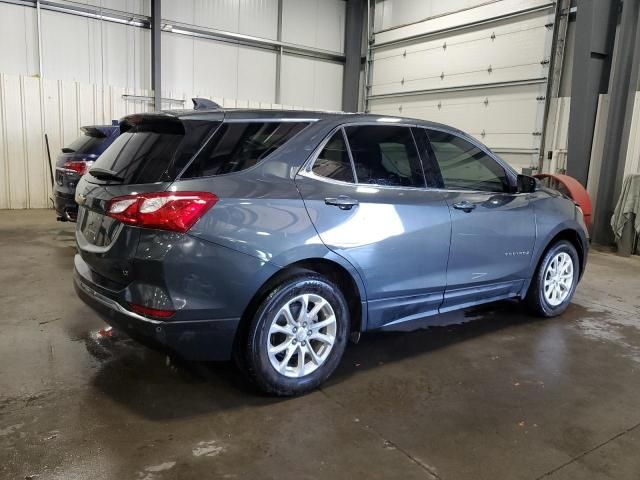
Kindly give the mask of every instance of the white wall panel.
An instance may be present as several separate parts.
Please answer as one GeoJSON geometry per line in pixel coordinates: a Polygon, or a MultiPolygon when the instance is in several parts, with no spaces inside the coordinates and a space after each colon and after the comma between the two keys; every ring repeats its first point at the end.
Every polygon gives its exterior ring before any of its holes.
{"type": "Polygon", "coordinates": [[[346,10],[345,2],[341,0],[283,0],[283,27],[282,37],[283,41],[291,43],[310,46],[338,52],[344,52],[344,30],[346,10]]]}
{"type": "Polygon", "coordinates": [[[289,55],[285,55],[282,60],[282,72],[281,76],[282,88],[282,104],[301,105],[330,110],[340,110],[342,99],[342,77],[343,65],[326,62],[316,61],[308,58],[289,55]]]}
{"type": "Polygon", "coordinates": [[[161,70],[162,76],[162,85],[164,90],[190,91],[194,91],[194,38],[176,34],[164,33],[161,36],[162,60],[161,70]]]}
{"type": "Polygon", "coordinates": [[[128,90],[121,87],[107,87],[103,90],[99,85],[77,83],[0,74],[0,208],[45,208],[50,206],[51,182],[43,134],[48,134],[53,162],[62,147],[78,137],[81,125],[110,124],[112,119],[117,119],[128,113],[150,110],[148,102],[134,102],[123,99],[122,94],[150,95],[148,90],[128,90]]]}
{"type": "Polygon", "coordinates": [[[35,9],[26,8],[21,6],[6,4],[0,4],[0,49],[0,72],[19,75],[38,75],[37,37],[37,33],[35,9]]]}
{"type": "Polygon", "coordinates": [[[630,128],[629,141],[628,145],[625,165],[624,176],[631,174],[640,174],[640,92],[636,92],[632,120],[630,128]]]}
{"type": "Polygon", "coordinates": [[[195,48],[193,73],[194,83],[194,89],[182,89],[187,92],[194,91],[214,96],[237,98],[238,94],[238,46],[231,44],[200,39],[194,39],[195,48]]]}
{"type": "Polygon", "coordinates": [[[249,99],[254,101],[270,103],[275,102],[276,76],[276,53],[259,49],[248,47],[239,47],[238,52],[238,60],[237,97],[241,99],[249,99]]]}

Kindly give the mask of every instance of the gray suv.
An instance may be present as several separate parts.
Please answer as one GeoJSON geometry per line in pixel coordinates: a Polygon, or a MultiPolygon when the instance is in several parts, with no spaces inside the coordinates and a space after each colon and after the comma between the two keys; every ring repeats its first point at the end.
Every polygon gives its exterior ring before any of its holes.
{"type": "Polygon", "coordinates": [[[350,337],[376,328],[393,328],[440,313],[507,298],[523,299],[536,314],[549,317],[562,313],[568,306],[586,263],[588,240],[581,210],[561,193],[542,187],[535,179],[520,175],[480,143],[459,130],[426,121],[370,115],[308,112],[211,109],[125,116],[120,123],[121,134],[80,180],[75,197],[79,205],[74,281],[79,296],[113,326],[145,344],[193,360],[224,360],[234,358],[244,372],[264,391],[279,395],[299,394],[320,385],[335,370],[350,337]]]}

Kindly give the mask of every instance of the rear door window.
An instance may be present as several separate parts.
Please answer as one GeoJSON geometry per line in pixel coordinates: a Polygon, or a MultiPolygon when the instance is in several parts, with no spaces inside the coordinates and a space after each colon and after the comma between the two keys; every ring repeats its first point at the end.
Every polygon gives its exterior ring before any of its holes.
{"type": "Polygon", "coordinates": [[[320,153],[314,163],[312,170],[314,174],[320,176],[343,182],[354,183],[353,169],[345,141],[343,132],[340,128],[331,138],[320,153]]]}
{"type": "Polygon", "coordinates": [[[308,122],[228,122],[222,124],[215,134],[186,170],[181,178],[195,178],[227,174],[241,171],[250,168],[263,160],[307,126],[308,122]]]}
{"type": "Polygon", "coordinates": [[[409,127],[399,126],[371,125],[344,127],[352,155],[358,183],[405,187],[425,187],[425,181],[417,149],[409,127]]]}
{"type": "Polygon", "coordinates": [[[111,171],[123,180],[116,183],[129,184],[140,184],[173,181],[215,129],[219,126],[219,122],[199,120],[176,120],[151,122],[134,125],[119,136],[113,143],[98,159],[92,167],[111,171]]]}

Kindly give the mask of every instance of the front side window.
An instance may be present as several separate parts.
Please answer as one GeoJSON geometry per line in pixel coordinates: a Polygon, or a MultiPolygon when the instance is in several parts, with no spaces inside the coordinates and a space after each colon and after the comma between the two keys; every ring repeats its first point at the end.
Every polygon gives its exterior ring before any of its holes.
{"type": "Polygon", "coordinates": [[[320,176],[340,181],[352,183],[354,182],[353,170],[344,137],[341,129],[338,129],[331,138],[320,153],[314,163],[312,170],[314,174],[320,176]]]}
{"type": "Polygon", "coordinates": [[[474,144],[455,135],[441,131],[429,130],[428,134],[430,142],[440,169],[445,188],[450,189],[495,192],[508,192],[510,187],[506,172],[495,160],[474,144]]]}
{"type": "Polygon", "coordinates": [[[309,124],[305,122],[229,122],[222,124],[207,144],[194,160],[182,176],[183,179],[227,174],[241,171],[252,167],[272,153],[309,124]]]}
{"type": "Polygon", "coordinates": [[[369,125],[345,127],[345,130],[352,155],[358,183],[388,186],[417,187],[425,187],[425,182],[416,146],[409,128],[401,126],[369,125]]]}

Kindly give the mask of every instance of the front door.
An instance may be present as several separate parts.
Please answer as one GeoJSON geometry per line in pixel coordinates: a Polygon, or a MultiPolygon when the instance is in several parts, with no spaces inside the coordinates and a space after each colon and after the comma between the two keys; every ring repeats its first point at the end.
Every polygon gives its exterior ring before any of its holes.
{"type": "Polygon", "coordinates": [[[450,212],[452,229],[451,246],[447,271],[447,286],[441,312],[476,304],[514,296],[520,292],[531,262],[536,232],[534,212],[527,194],[515,193],[505,169],[483,149],[466,139],[445,131],[429,130],[428,134],[433,152],[439,166],[450,212]]]}
{"type": "Polygon", "coordinates": [[[450,235],[450,222],[448,208],[442,192],[426,189],[421,163],[410,129],[404,126],[358,125],[338,129],[320,149],[314,162],[297,175],[296,181],[308,212],[324,244],[330,249],[348,260],[359,272],[365,284],[368,300],[368,329],[419,318],[437,312],[443,298],[446,278],[446,268],[450,235]]]}

